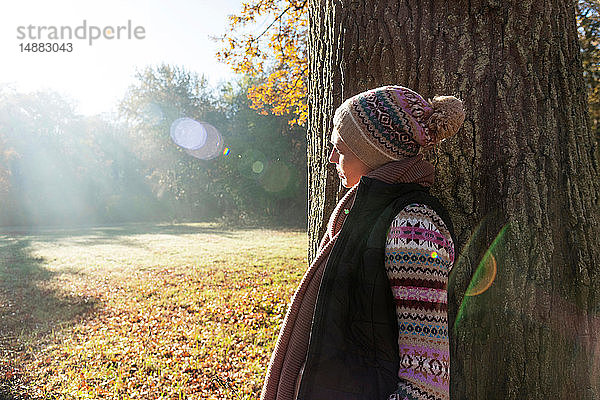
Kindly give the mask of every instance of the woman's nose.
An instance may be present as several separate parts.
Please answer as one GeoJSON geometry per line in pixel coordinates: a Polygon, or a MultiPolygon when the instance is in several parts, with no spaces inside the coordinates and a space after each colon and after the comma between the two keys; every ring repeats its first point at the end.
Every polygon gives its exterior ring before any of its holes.
{"type": "Polygon", "coordinates": [[[339,159],[339,156],[335,148],[331,151],[329,158],[329,161],[332,163],[337,163],[339,159]]]}

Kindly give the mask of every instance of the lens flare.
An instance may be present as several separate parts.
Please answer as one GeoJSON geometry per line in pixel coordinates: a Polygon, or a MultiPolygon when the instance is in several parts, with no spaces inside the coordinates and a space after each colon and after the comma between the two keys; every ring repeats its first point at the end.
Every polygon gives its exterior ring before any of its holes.
{"type": "Polygon", "coordinates": [[[260,161],[255,161],[252,166],[252,171],[257,174],[259,174],[263,171],[264,167],[264,164],[260,161]]]}
{"type": "Polygon", "coordinates": [[[219,131],[213,126],[205,122],[199,122],[190,118],[179,118],[172,123],[170,130],[170,134],[173,141],[179,146],[184,149],[186,153],[200,159],[207,160],[213,159],[219,155],[223,148],[223,139],[219,131]]]}
{"type": "MultiPolygon", "coordinates": [[[[453,329],[456,335],[468,311],[469,305],[473,299],[489,290],[496,279],[498,270],[504,260],[503,255],[505,250],[506,240],[508,240],[507,230],[511,227],[510,221],[502,227],[490,245],[488,246],[470,279],[466,292],[459,306],[455,320],[453,329]]],[[[491,220],[493,220],[493,215],[488,215],[482,219],[464,246],[449,278],[449,286],[453,284],[456,274],[463,270],[462,265],[471,263],[468,254],[473,250],[474,246],[482,246],[481,240],[483,233],[489,226],[491,220]]]]}
{"type": "Polygon", "coordinates": [[[497,271],[497,263],[495,258],[491,251],[488,250],[483,257],[473,277],[465,294],[467,296],[476,296],[481,294],[490,288],[496,277],[497,271]]]}
{"type": "Polygon", "coordinates": [[[173,141],[179,146],[188,150],[195,150],[200,148],[205,145],[207,138],[207,131],[201,123],[190,118],[179,118],[172,123],[170,130],[170,134],[173,141]]]}
{"type": "Polygon", "coordinates": [[[240,156],[241,160],[238,164],[238,169],[242,175],[247,178],[254,179],[258,179],[264,173],[266,168],[269,163],[265,155],[261,151],[250,148],[244,151],[240,156]]]}

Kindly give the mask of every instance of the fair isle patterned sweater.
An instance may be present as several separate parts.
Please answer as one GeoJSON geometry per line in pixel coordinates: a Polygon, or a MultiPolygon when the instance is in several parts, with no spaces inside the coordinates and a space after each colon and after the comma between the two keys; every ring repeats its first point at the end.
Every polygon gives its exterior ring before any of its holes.
{"type": "Polygon", "coordinates": [[[449,349],[447,307],[447,286],[448,276],[454,261],[454,245],[450,234],[445,224],[433,210],[425,205],[411,204],[403,209],[392,222],[386,240],[386,250],[385,267],[391,285],[395,303],[399,332],[400,364],[398,374],[400,381],[397,391],[388,400],[449,400],[449,349]]]}

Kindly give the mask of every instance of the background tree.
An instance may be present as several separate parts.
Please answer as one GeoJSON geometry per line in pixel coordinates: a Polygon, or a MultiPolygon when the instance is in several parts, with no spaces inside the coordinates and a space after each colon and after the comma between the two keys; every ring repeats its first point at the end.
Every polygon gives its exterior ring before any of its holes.
{"type": "Polygon", "coordinates": [[[251,219],[282,223],[291,223],[306,226],[306,139],[305,130],[297,126],[290,126],[288,117],[275,117],[271,115],[261,115],[251,108],[248,93],[254,82],[247,77],[237,82],[226,85],[222,88],[221,105],[229,117],[225,130],[228,134],[227,142],[233,155],[223,166],[221,172],[223,189],[233,198],[239,209],[250,215],[251,219]]]}
{"type": "MultiPolygon", "coordinates": [[[[124,198],[119,190],[118,177],[113,169],[119,164],[133,165],[135,157],[115,161],[113,148],[122,148],[123,128],[117,123],[109,123],[98,118],[77,116],[70,103],[54,92],[42,92],[27,94],[6,90],[0,95],[0,165],[3,171],[0,175],[4,183],[1,195],[0,225],[46,225],[60,223],[92,224],[111,220],[109,205],[129,210],[124,215],[135,216],[139,209],[132,210],[132,197],[124,198]]],[[[127,188],[133,188],[141,179],[129,179],[127,188]]],[[[146,201],[140,191],[135,196],[146,201]]]]}
{"type": "Polygon", "coordinates": [[[147,68],[138,74],[138,80],[130,89],[120,108],[129,122],[134,139],[134,147],[145,165],[145,174],[151,182],[157,196],[168,199],[171,208],[185,218],[213,218],[222,216],[235,223],[241,218],[263,222],[287,221],[303,225],[305,220],[305,188],[306,176],[303,169],[306,164],[304,131],[289,126],[287,118],[259,114],[249,108],[248,91],[252,84],[250,79],[244,78],[220,88],[220,93],[213,93],[203,78],[177,67],[164,65],[147,68]],[[182,116],[210,123],[222,132],[225,144],[229,150],[226,155],[210,160],[201,160],[191,157],[172,143],[168,133],[172,122],[182,116]]]}
{"type": "Polygon", "coordinates": [[[210,176],[215,166],[215,162],[199,160],[188,155],[172,143],[169,135],[171,124],[178,118],[187,117],[200,121],[212,122],[221,119],[220,114],[215,105],[215,100],[206,79],[184,69],[168,65],[161,65],[154,67],[148,67],[137,73],[136,82],[130,86],[126,95],[120,104],[120,112],[125,118],[128,124],[133,149],[143,164],[143,173],[147,178],[156,197],[163,200],[164,207],[168,207],[175,216],[181,218],[190,218],[194,216],[199,218],[214,217],[217,209],[217,198],[219,194],[210,190],[210,176]]]}
{"type": "Polygon", "coordinates": [[[309,5],[309,50],[308,119],[310,180],[310,234],[313,246],[336,199],[337,183],[331,169],[326,168],[331,116],[342,100],[364,90],[392,82],[410,87],[429,98],[437,94],[454,94],[463,99],[468,114],[462,131],[441,146],[437,155],[438,179],[432,191],[441,198],[453,217],[459,254],[450,286],[450,322],[453,327],[451,374],[452,397],[460,399],[594,399],[600,395],[598,368],[599,263],[594,251],[600,244],[596,228],[600,222],[599,160],[596,153],[597,143],[590,131],[575,16],[575,2],[564,0],[541,3],[532,0],[504,2],[490,1],[354,1],[310,0],[309,5]]]}

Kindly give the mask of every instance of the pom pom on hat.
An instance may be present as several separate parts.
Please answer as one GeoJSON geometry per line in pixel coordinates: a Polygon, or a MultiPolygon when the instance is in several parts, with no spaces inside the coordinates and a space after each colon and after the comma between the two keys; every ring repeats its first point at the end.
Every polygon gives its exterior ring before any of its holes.
{"type": "Polygon", "coordinates": [[[438,143],[456,134],[464,122],[465,115],[461,101],[453,96],[436,96],[430,102],[434,111],[429,118],[427,125],[429,133],[432,138],[434,143],[438,143]]]}

